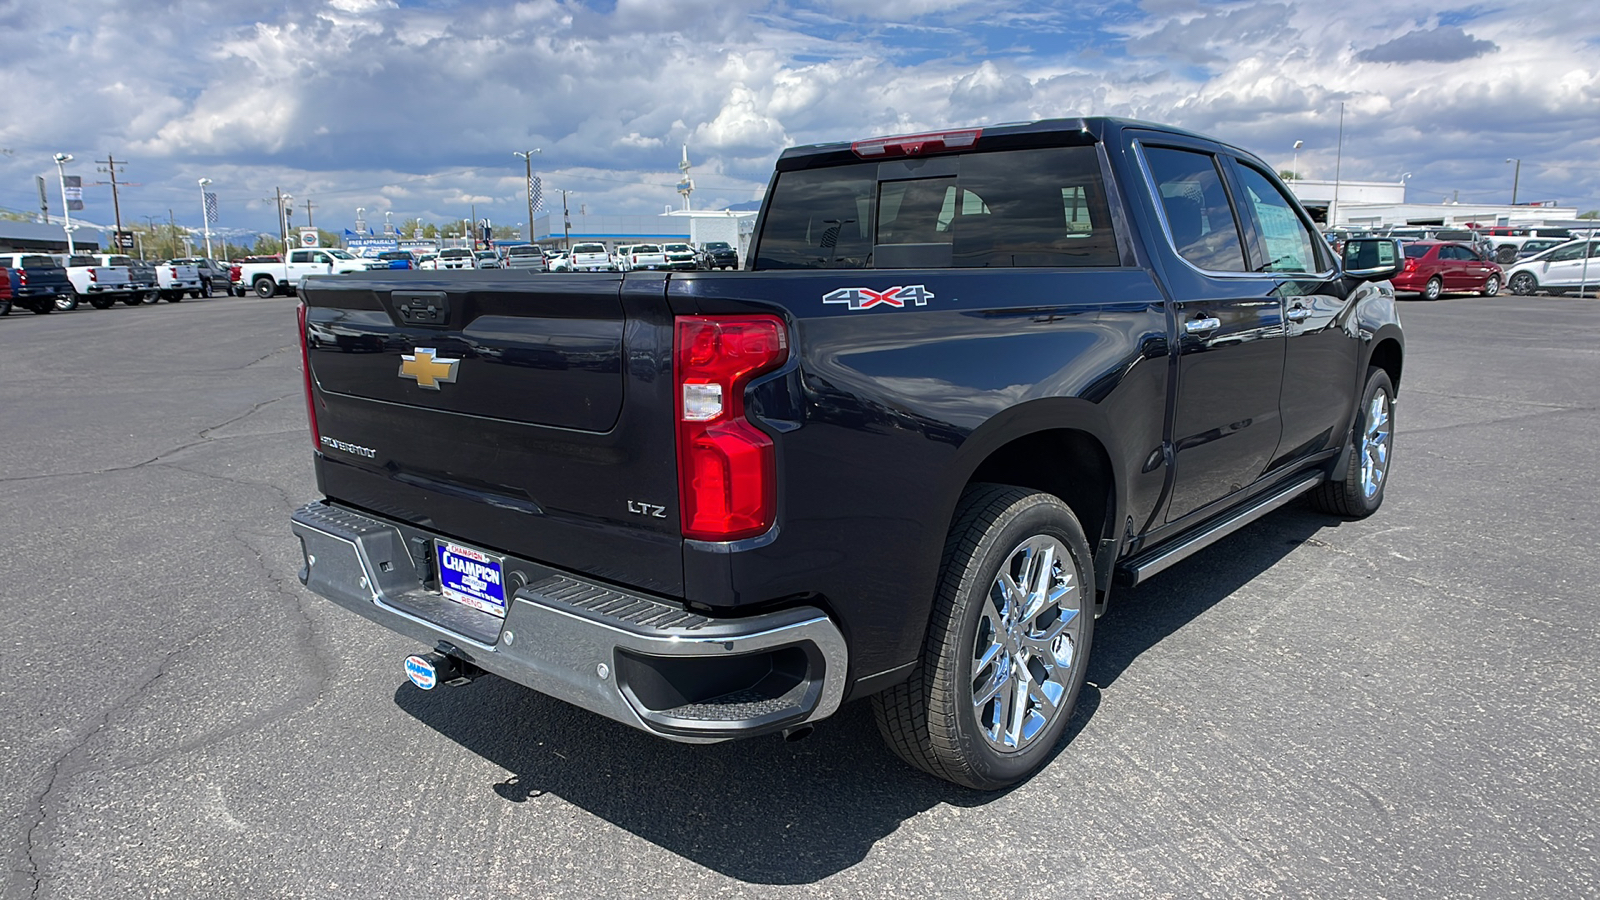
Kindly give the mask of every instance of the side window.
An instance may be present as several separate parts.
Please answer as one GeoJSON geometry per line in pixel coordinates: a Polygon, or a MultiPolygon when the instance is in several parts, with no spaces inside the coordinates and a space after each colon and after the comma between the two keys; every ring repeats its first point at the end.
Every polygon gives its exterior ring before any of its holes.
{"type": "Polygon", "coordinates": [[[1259,270],[1266,272],[1315,272],[1322,268],[1315,249],[1314,238],[1297,214],[1292,203],[1268,178],[1251,166],[1241,162],[1239,168],[1243,189],[1260,231],[1265,259],[1259,270]]]}
{"type": "Polygon", "coordinates": [[[1144,153],[1155,180],[1159,199],[1170,231],[1174,249],[1185,259],[1199,268],[1214,271],[1247,271],[1237,224],[1213,156],[1205,153],[1167,148],[1145,147],[1144,153]]]}
{"type": "Polygon", "coordinates": [[[1583,244],[1577,243],[1573,243],[1560,247],[1551,253],[1547,260],[1552,262],[1563,261],[1570,261],[1578,259],[1583,255],[1583,244]]]}
{"type": "Polygon", "coordinates": [[[309,251],[291,251],[289,258],[289,263],[304,263],[312,261],[309,251]]]}
{"type": "Polygon", "coordinates": [[[332,264],[332,258],[328,255],[324,253],[315,253],[311,255],[311,261],[318,264],[332,264]]]}

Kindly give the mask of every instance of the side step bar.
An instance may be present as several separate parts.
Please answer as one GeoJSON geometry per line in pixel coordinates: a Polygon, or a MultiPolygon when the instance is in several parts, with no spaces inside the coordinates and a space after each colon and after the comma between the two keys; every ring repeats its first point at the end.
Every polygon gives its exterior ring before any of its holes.
{"type": "Polygon", "coordinates": [[[1132,587],[1278,509],[1320,484],[1326,478],[1322,472],[1316,472],[1277,491],[1269,493],[1260,499],[1172,543],[1163,544],[1120,563],[1116,569],[1115,584],[1120,587],[1132,587]]]}

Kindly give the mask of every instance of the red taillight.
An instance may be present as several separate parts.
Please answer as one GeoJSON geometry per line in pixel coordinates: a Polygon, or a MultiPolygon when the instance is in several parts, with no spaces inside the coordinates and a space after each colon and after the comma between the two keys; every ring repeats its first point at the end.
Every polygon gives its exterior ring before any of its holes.
{"type": "Polygon", "coordinates": [[[302,302],[297,310],[298,330],[297,336],[301,351],[304,390],[309,423],[314,446],[319,453],[321,449],[320,436],[316,412],[312,377],[309,360],[309,342],[307,334],[307,306],[302,302]]]}
{"type": "Polygon", "coordinates": [[[774,447],[771,439],[745,418],[743,392],[753,377],[781,366],[787,357],[787,335],[782,321],[773,315],[712,317],[680,316],[675,319],[674,362],[678,426],[677,441],[682,532],[686,538],[724,542],[761,534],[773,525],[776,504],[774,447]]]}
{"type": "Polygon", "coordinates": [[[179,273],[177,267],[171,267],[171,278],[175,279],[179,278],[179,273]]]}
{"type": "Polygon", "coordinates": [[[92,267],[88,269],[89,275],[89,281],[94,282],[98,282],[98,270],[92,267]]]}
{"type": "Polygon", "coordinates": [[[11,279],[10,278],[11,270],[4,267],[0,267],[0,299],[10,299],[12,296],[11,279]]]}
{"type": "Polygon", "coordinates": [[[28,278],[26,268],[17,270],[19,277],[19,282],[20,286],[25,287],[28,285],[28,278]]]}
{"type": "Polygon", "coordinates": [[[230,282],[236,283],[240,281],[242,276],[242,267],[238,265],[232,265],[229,270],[229,274],[230,282]]]}
{"type": "Polygon", "coordinates": [[[1415,271],[1417,266],[1416,259],[1407,257],[1402,271],[1409,272],[1415,271]]]}
{"type": "Polygon", "coordinates": [[[961,150],[972,148],[982,133],[982,128],[974,128],[922,134],[886,137],[853,142],[851,148],[853,153],[862,158],[876,158],[892,156],[913,156],[961,150]]]}

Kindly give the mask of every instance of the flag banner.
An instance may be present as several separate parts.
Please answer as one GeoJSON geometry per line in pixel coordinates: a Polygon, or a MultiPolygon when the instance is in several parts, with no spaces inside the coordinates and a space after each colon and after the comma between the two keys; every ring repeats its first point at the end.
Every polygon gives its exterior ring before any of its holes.
{"type": "Polygon", "coordinates": [[[533,176],[528,183],[528,194],[530,203],[534,213],[542,209],[542,179],[538,176],[533,176]]]}
{"type": "Polygon", "coordinates": [[[218,218],[218,204],[217,195],[213,192],[203,192],[205,221],[207,225],[213,225],[217,224],[218,218]]]}
{"type": "Polygon", "coordinates": [[[63,188],[67,209],[73,211],[80,211],[84,209],[84,205],[82,197],[82,187],[81,176],[71,175],[63,177],[63,188]]]}

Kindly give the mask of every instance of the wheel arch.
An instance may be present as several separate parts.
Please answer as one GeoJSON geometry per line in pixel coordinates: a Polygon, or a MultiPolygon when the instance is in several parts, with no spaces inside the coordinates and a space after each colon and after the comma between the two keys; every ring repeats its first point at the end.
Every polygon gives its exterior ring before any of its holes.
{"type": "Polygon", "coordinates": [[[1103,413],[1089,401],[1065,398],[1047,398],[1020,405],[992,418],[969,436],[960,449],[942,508],[945,515],[938,521],[941,542],[952,522],[961,493],[972,483],[1005,484],[1053,494],[1069,507],[1080,522],[1095,557],[1096,585],[1102,605],[1109,586],[1109,570],[1118,549],[1118,524],[1126,509],[1125,486],[1113,433],[1103,413]]]}
{"type": "Polygon", "coordinates": [[[1404,356],[1403,345],[1397,334],[1386,330],[1379,334],[1368,357],[1368,366],[1382,368],[1388,375],[1397,395],[1400,387],[1404,356]]]}

